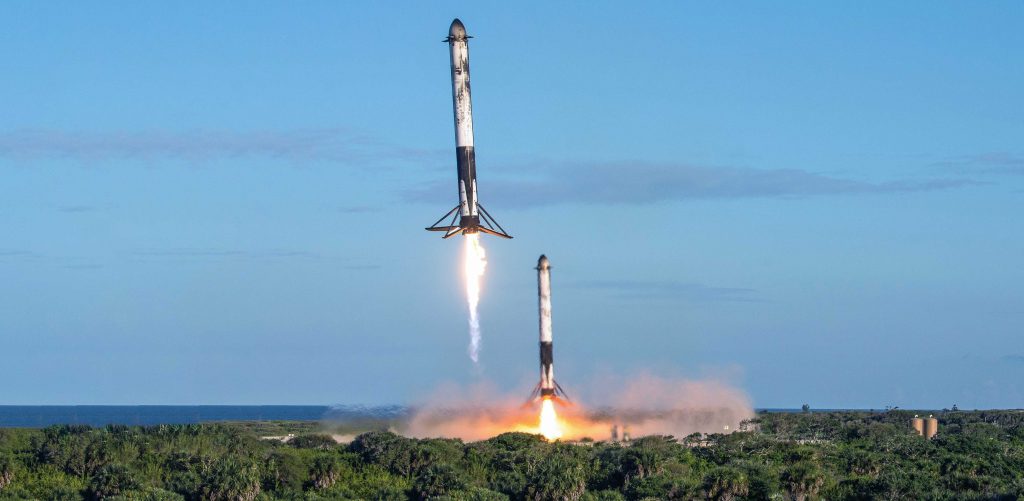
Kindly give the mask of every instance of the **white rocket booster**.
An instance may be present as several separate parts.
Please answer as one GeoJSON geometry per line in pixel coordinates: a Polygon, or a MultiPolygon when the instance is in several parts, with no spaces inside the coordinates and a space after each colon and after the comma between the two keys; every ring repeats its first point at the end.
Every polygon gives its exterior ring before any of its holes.
{"type": "Polygon", "coordinates": [[[553,376],[553,354],[550,264],[548,258],[544,255],[540,255],[536,269],[538,273],[538,294],[540,346],[540,380],[531,395],[531,399],[544,398],[558,399],[560,397],[568,398],[553,376]]]}
{"type": "Polygon", "coordinates": [[[459,234],[471,234],[480,232],[505,238],[511,238],[478,201],[472,110],[469,63],[468,39],[472,37],[467,34],[464,25],[459,19],[455,19],[450,26],[449,35],[445,40],[449,45],[453,104],[456,144],[456,155],[459,204],[426,229],[430,231],[444,231],[443,239],[459,234]],[[443,223],[451,216],[450,222],[443,223]]]}

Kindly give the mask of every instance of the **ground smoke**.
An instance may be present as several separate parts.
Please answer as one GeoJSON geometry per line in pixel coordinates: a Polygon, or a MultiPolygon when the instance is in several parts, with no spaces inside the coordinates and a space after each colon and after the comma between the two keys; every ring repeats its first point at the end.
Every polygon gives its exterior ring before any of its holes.
{"type": "MultiPolygon", "coordinates": [[[[731,432],[739,429],[741,422],[754,416],[750,400],[743,391],[717,380],[672,380],[649,376],[639,376],[627,380],[621,385],[604,386],[600,392],[605,397],[589,402],[576,401],[571,405],[558,407],[558,414],[567,440],[589,437],[598,440],[608,440],[612,426],[625,427],[633,437],[655,434],[672,435],[680,438],[696,432],[707,433],[731,432]]],[[[469,440],[481,440],[509,431],[539,433],[540,401],[524,405],[525,399],[500,395],[486,384],[467,389],[451,386],[438,393],[429,403],[419,406],[399,432],[416,437],[448,437],[469,440]]]]}

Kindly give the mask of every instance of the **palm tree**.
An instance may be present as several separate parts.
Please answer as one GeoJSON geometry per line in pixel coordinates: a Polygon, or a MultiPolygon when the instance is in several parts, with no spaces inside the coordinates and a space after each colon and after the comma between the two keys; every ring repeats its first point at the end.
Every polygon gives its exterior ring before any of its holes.
{"type": "Polygon", "coordinates": [[[706,496],[711,500],[730,501],[738,497],[747,495],[749,491],[749,480],[743,473],[736,470],[724,467],[720,467],[712,470],[705,476],[703,485],[706,496]]]}
{"type": "Polygon", "coordinates": [[[206,476],[203,488],[204,494],[203,498],[212,501],[253,501],[260,492],[260,485],[258,471],[252,463],[242,460],[234,456],[225,456],[216,462],[206,476]]]}
{"type": "Polygon", "coordinates": [[[340,475],[341,466],[336,457],[324,455],[325,456],[318,456],[314,461],[311,472],[312,484],[317,489],[327,489],[334,485],[340,475]]]}
{"type": "Polygon", "coordinates": [[[128,468],[119,464],[111,464],[102,467],[92,481],[89,489],[95,499],[102,499],[118,495],[130,490],[134,490],[140,486],[128,468]]]}
{"type": "Polygon", "coordinates": [[[580,499],[585,491],[587,478],[586,471],[587,467],[577,451],[563,449],[559,451],[550,453],[538,463],[536,470],[532,473],[528,488],[527,499],[538,501],[554,500],[565,501],[576,501],[580,499]]]}
{"type": "Polygon", "coordinates": [[[12,483],[14,478],[14,469],[15,465],[13,459],[7,455],[0,455],[0,491],[12,483]]]}
{"type": "Polygon", "coordinates": [[[790,495],[790,497],[796,501],[803,501],[809,497],[816,496],[824,482],[824,478],[821,472],[815,464],[806,460],[795,463],[784,471],[781,477],[782,481],[790,495]]]}

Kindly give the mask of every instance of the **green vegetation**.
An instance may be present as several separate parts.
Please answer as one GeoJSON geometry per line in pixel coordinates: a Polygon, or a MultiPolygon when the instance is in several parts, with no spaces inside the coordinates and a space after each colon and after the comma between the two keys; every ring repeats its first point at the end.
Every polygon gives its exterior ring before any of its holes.
{"type": "MultiPolygon", "coordinates": [[[[210,423],[213,424],[227,424],[234,428],[256,435],[263,437],[270,436],[284,436],[290,434],[296,434],[294,435],[317,433],[323,429],[321,423],[314,421],[276,421],[243,421],[223,423],[210,423]]],[[[372,426],[363,429],[363,432],[374,428],[372,426]]]]}
{"type": "Polygon", "coordinates": [[[598,442],[576,444],[548,443],[537,436],[513,432],[475,443],[444,439],[409,439],[384,430],[367,432],[340,446],[308,424],[217,424],[143,427],[56,426],[44,429],[0,429],[0,499],[80,500],[89,499],[164,501],[285,499],[289,500],[366,499],[498,500],[829,499],[1017,499],[1024,496],[1024,412],[940,412],[940,434],[930,441],[914,434],[909,425],[911,412],[891,411],[882,413],[850,412],[761,413],[744,431],[727,435],[653,436],[638,438],[628,445],[598,442]],[[288,443],[261,439],[259,432],[301,432],[288,443]]]}

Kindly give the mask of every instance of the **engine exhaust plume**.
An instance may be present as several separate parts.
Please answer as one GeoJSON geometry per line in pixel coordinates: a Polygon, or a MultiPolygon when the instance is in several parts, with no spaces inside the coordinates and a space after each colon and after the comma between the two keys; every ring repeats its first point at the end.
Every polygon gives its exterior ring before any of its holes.
{"type": "Polygon", "coordinates": [[[479,364],[479,353],[481,342],[481,336],[478,307],[480,298],[481,284],[487,263],[485,250],[480,242],[480,233],[465,234],[464,270],[469,316],[470,343],[468,351],[470,357],[474,364],[479,364]]]}
{"type": "Polygon", "coordinates": [[[551,441],[559,439],[563,437],[564,433],[556,411],[551,398],[543,398],[541,410],[539,429],[541,435],[543,435],[547,440],[551,441]]]}

